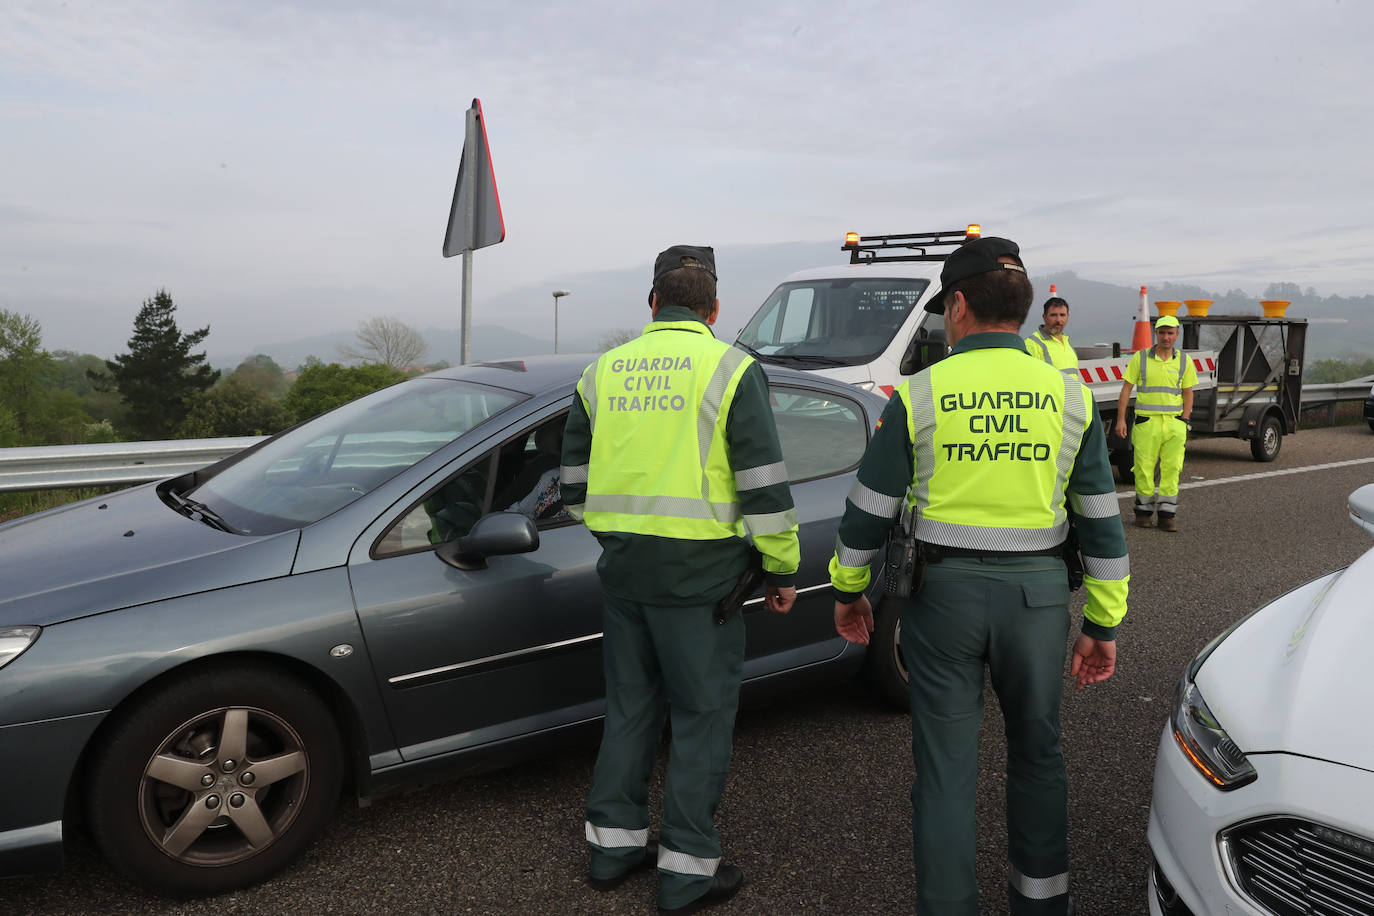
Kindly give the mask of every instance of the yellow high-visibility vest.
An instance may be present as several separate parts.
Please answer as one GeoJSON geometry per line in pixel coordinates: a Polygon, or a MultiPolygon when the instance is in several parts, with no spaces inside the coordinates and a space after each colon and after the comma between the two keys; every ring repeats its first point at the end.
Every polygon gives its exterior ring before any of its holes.
{"type": "Polygon", "coordinates": [[[1065,491],[1094,401],[1082,383],[1042,363],[1028,361],[1023,351],[987,347],[953,355],[908,380],[895,391],[907,408],[910,440],[914,449],[914,477],[907,501],[916,512],[916,535],[921,541],[958,548],[994,552],[1025,552],[1046,550],[1062,543],[1068,532],[1065,491]]]}
{"type": "MultiPolygon", "coordinates": [[[[603,355],[586,369],[578,385],[593,430],[583,520],[589,529],[695,540],[743,536],[745,532],[726,449],[725,426],[738,384],[752,357],[714,338],[705,324],[695,321],[652,322],[641,337],[603,355]]],[[[795,524],[795,519],[778,520],[782,531],[795,524]]]]}

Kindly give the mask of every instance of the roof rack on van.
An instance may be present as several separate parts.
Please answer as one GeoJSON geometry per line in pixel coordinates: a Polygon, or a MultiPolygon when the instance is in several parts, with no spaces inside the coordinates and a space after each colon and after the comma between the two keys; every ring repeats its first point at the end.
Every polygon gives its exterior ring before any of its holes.
{"type": "Polygon", "coordinates": [[[851,264],[897,261],[944,261],[953,249],[967,242],[981,237],[981,227],[977,224],[970,224],[963,230],[954,230],[938,232],[867,236],[861,237],[856,233],[847,233],[842,250],[849,250],[851,264]],[[888,250],[914,251],[916,254],[880,254],[888,250]]]}

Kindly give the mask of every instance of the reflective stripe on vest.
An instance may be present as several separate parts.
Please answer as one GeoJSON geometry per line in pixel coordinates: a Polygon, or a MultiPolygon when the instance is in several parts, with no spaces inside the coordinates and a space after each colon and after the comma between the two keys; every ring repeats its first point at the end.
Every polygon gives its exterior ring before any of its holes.
{"type": "MultiPolygon", "coordinates": [[[[1152,348],[1139,351],[1139,366],[1140,384],[1137,389],[1136,412],[1154,414],[1178,414],[1182,411],[1184,380],[1187,369],[1183,352],[1179,350],[1174,351],[1178,364],[1178,375],[1175,384],[1148,385],[1148,366],[1151,361],[1150,356],[1153,352],[1152,348]]],[[[1167,383],[1167,374],[1163,379],[1167,383]]]]}
{"type": "Polygon", "coordinates": [[[1045,362],[1053,366],[1053,361],[1050,354],[1048,343],[1041,332],[1038,329],[1032,336],[1040,341],[1040,347],[1045,362]]]}
{"type": "Polygon", "coordinates": [[[588,488],[582,516],[589,529],[701,540],[743,535],[742,520],[757,534],[780,533],[796,525],[795,511],[743,518],[736,496],[737,488],[751,489],[787,481],[783,462],[747,469],[736,476],[729,467],[723,429],[740,378],[752,360],[748,355],[715,339],[704,324],[694,321],[652,322],[641,337],[604,355],[585,370],[579,386],[593,432],[589,465],[568,468],[573,483],[581,471],[588,488]]]}
{"type": "Polygon", "coordinates": [[[908,501],[917,514],[916,533],[921,540],[959,548],[997,552],[1043,551],[1061,544],[1068,532],[1065,491],[1089,418],[1090,400],[1082,383],[1057,370],[1051,378],[1039,371],[1024,373],[1013,363],[1015,351],[1005,347],[965,351],[922,371],[896,390],[907,408],[915,471],[908,501]],[[1008,379],[1008,390],[992,389],[988,379],[1008,379]],[[998,524],[1011,516],[1018,524],[998,524]]]}

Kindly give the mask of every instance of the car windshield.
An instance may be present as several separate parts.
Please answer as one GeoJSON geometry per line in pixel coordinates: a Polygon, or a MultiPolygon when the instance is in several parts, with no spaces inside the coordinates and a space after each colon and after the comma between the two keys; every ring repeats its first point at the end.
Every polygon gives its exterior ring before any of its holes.
{"type": "Polygon", "coordinates": [[[871,277],[823,279],[784,283],[771,294],[736,340],[766,361],[806,368],[863,364],[871,361],[887,348],[928,285],[928,279],[871,277]]]}
{"type": "Polygon", "coordinates": [[[232,530],[240,533],[265,534],[309,524],[347,505],[496,414],[523,400],[525,396],[513,391],[440,378],[418,378],[392,386],[335,409],[284,434],[182,496],[208,508],[232,530]]]}

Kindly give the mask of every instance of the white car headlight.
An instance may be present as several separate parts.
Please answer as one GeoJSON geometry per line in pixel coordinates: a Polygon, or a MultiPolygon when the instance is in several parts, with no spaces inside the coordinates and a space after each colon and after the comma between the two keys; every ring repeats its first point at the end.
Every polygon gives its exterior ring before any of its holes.
{"type": "Polygon", "coordinates": [[[16,626],[14,627],[0,627],[0,669],[24,652],[37,638],[42,629],[38,626],[16,626]]]}
{"type": "Polygon", "coordinates": [[[1228,735],[1206,704],[1193,679],[1197,667],[1196,663],[1190,665],[1179,684],[1171,723],[1174,737],[1180,748],[1199,772],[1218,788],[1224,791],[1232,790],[1255,780],[1258,775],[1243,752],[1228,735]]]}

